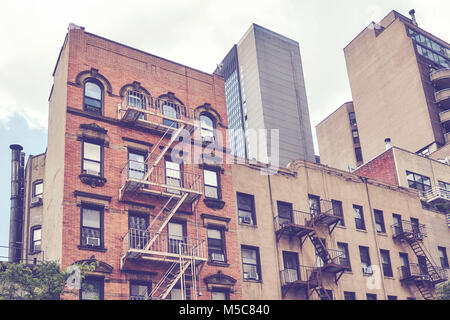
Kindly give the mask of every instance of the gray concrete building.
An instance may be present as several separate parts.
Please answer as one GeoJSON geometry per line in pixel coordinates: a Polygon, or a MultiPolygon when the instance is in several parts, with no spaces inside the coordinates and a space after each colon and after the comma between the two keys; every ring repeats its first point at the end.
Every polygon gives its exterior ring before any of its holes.
{"type": "Polygon", "coordinates": [[[244,134],[235,134],[230,136],[230,145],[233,153],[238,156],[265,162],[273,162],[272,154],[275,150],[279,152],[279,166],[284,167],[291,161],[295,159],[303,159],[314,162],[315,158],[310,121],[299,46],[297,42],[253,23],[239,42],[230,51],[219,66],[216,72],[224,75],[228,117],[231,129],[241,129],[244,134]],[[278,130],[279,146],[272,151],[272,136],[269,132],[274,129],[278,130]],[[268,131],[265,141],[252,129],[257,130],[264,129],[268,131]],[[237,86],[240,90],[231,90],[237,86]]]}

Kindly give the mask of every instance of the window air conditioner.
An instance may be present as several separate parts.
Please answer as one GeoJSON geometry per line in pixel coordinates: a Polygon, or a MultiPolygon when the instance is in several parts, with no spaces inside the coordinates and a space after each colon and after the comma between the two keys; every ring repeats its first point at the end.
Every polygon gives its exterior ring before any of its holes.
{"type": "Polygon", "coordinates": [[[95,237],[87,237],[86,243],[88,244],[86,245],[96,246],[100,246],[100,239],[95,237]]]}
{"type": "Polygon", "coordinates": [[[363,267],[362,269],[364,274],[369,274],[369,275],[373,274],[373,271],[371,267],[363,267]]]}
{"type": "Polygon", "coordinates": [[[224,262],[225,260],[224,254],[218,253],[212,253],[211,256],[211,260],[214,261],[224,262]]]}
{"type": "Polygon", "coordinates": [[[42,204],[42,198],[40,197],[33,197],[31,200],[31,205],[42,204]]]}
{"type": "Polygon", "coordinates": [[[251,217],[241,217],[240,219],[242,223],[248,224],[252,224],[252,220],[251,217]]]}
{"type": "Polygon", "coordinates": [[[421,275],[421,279],[424,281],[430,281],[430,279],[431,279],[429,275],[421,275]]]}
{"type": "Polygon", "coordinates": [[[257,280],[259,279],[258,274],[257,272],[246,272],[248,273],[244,273],[244,279],[253,280],[257,280]]]}
{"type": "Polygon", "coordinates": [[[94,170],[87,169],[83,171],[85,172],[83,173],[91,175],[97,176],[101,175],[99,174],[101,173],[94,170]]]}

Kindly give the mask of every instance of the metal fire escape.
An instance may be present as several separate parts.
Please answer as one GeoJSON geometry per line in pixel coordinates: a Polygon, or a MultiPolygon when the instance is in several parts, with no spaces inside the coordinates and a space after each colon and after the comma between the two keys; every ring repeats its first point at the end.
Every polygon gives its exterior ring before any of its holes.
{"type": "Polygon", "coordinates": [[[399,268],[400,274],[400,280],[404,283],[413,283],[417,288],[425,300],[431,300],[434,296],[434,289],[436,284],[446,281],[448,277],[445,269],[438,267],[432,260],[423,243],[423,240],[426,235],[425,224],[417,224],[402,219],[401,224],[396,224],[392,225],[393,234],[394,240],[396,240],[408,243],[418,259],[419,264],[410,264],[399,268]]]}
{"type": "Polygon", "coordinates": [[[192,280],[195,298],[197,268],[206,260],[204,240],[184,238],[180,239],[171,239],[169,234],[163,232],[173,216],[183,204],[191,204],[202,195],[202,175],[194,172],[194,166],[191,172],[185,172],[178,168],[170,168],[163,161],[172,147],[179,139],[182,133],[187,131],[191,135],[195,129],[193,113],[187,107],[164,100],[153,100],[139,92],[129,90],[118,110],[120,120],[127,125],[137,125],[149,128],[160,133],[161,137],[154,146],[144,162],[128,160],[122,171],[122,186],[119,191],[119,200],[123,200],[128,195],[132,196],[144,193],[166,199],[164,204],[150,224],[147,230],[139,230],[131,229],[123,238],[123,254],[120,261],[121,269],[127,268],[128,262],[139,260],[164,262],[170,264],[158,283],[154,286],[151,293],[146,293],[146,298],[153,299],[165,299],[177,283],[180,283],[183,299],[185,290],[185,277],[188,269],[192,280]]]}
{"type": "Polygon", "coordinates": [[[286,274],[286,269],[282,271],[281,275],[282,287],[283,298],[290,289],[305,289],[307,298],[309,298],[315,291],[321,300],[330,300],[332,299],[323,286],[322,273],[334,274],[336,284],[349,265],[349,260],[345,257],[345,253],[339,250],[328,249],[319,237],[317,232],[320,227],[326,226],[330,235],[338,223],[342,220],[341,216],[333,214],[333,208],[330,201],[326,200],[321,200],[320,207],[308,213],[292,209],[289,216],[284,215],[275,217],[276,238],[278,242],[283,236],[290,238],[299,238],[301,248],[308,237],[309,238],[315,250],[316,255],[321,259],[323,265],[314,267],[308,266],[300,266],[300,271],[297,277],[293,277],[286,274]]]}

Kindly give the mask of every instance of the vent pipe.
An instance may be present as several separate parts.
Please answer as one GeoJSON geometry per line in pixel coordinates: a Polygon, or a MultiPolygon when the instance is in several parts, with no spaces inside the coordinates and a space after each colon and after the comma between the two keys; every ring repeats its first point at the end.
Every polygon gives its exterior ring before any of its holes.
{"type": "Polygon", "coordinates": [[[24,162],[25,154],[22,150],[22,146],[14,144],[10,145],[11,153],[11,196],[10,223],[9,246],[9,257],[8,261],[11,263],[18,263],[21,261],[23,245],[22,237],[23,225],[23,211],[24,189],[24,162]]]}
{"type": "Polygon", "coordinates": [[[387,138],[384,140],[385,144],[386,150],[390,149],[392,147],[391,143],[391,139],[389,138],[387,138]]]}
{"type": "Polygon", "coordinates": [[[409,11],[410,17],[411,15],[412,24],[416,26],[418,26],[418,24],[415,17],[415,11],[416,10],[412,9],[409,11]]]}

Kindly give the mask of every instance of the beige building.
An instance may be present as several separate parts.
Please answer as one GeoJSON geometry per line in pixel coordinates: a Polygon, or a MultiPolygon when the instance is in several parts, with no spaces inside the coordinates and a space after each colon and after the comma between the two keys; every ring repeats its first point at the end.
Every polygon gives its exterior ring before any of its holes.
{"type": "Polygon", "coordinates": [[[450,234],[445,214],[422,208],[419,193],[415,190],[389,184],[317,164],[299,160],[291,163],[287,170],[281,170],[275,175],[263,175],[257,165],[235,165],[233,169],[233,183],[237,198],[238,226],[238,237],[241,248],[242,272],[243,276],[242,295],[244,299],[380,299],[428,299],[432,297],[432,283],[436,284],[447,279],[446,270],[448,266],[446,252],[450,247],[450,234]]]}
{"type": "MultiPolygon", "coordinates": [[[[363,30],[344,48],[344,52],[356,119],[358,124],[358,133],[363,162],[373,158],[384,150],[384,139],[390,138],[396,146],[418,153],[429,154],[435,152],[449,142],[450,132],[450,48],[449,44],[419,27],[411,10],[411,20],[393,10],[377,24],[373,23],[363,30]]],[[[354,146],[340,142],[348,139],[348,130],[337,131],[337,127],[345,128],[347,120],[339,109],[317,126],[319,149],[322,163],[331,165],[348,171],[349,161],[346,157],[335,159],[335,148],[343,148],[339,153],[350,155],[354,154],[354,146]],[[327,138],[334,132],[333,140],[327,138]]],[[[449,148],[438,155],[444,158],[450,156],[449,148]]]]}

